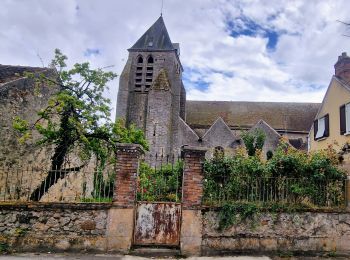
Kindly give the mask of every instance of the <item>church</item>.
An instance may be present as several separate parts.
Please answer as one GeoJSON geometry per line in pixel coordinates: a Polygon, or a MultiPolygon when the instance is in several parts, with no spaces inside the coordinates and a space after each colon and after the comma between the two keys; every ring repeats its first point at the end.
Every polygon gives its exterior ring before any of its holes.
{"type": "Polygon", "coordinates": [[[288,140],[291,145],[298,149],[307,150],[307,143],[308,133],[319,108],[320,103],[268,102],[214,101],[195,101],[187,100],[185,87],[182,80],[183,68],[180,59],[180,44],[172,42],[169,35],[162,16],[160,16],[157,20],[136,42],[132,47],[128,49],[129,53],[128,59],[120,77],[116,117],[124,119],[127,125],[134,124],[143,130],[150,145],[149,155],[165,155],[178,153],[181,147],[185,145],[206,147],[212,150],[219,148],[229,153],[243,144],[240,136],[243,131],[252,131],[257,128],[264,131],[266,138],[263,150],[263,154],[276,148],[282,136],[288,140]]]}

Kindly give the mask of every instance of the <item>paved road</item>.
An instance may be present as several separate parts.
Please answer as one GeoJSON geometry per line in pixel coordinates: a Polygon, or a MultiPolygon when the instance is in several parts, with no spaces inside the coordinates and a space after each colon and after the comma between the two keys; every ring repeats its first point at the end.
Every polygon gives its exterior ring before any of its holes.
{"type": "MultiPolygon", "coordinates": [[[[15,260],[22,260],[26,259],[35,260],[84,260],[132,260],[138,260],[161,259],[177,259],[179,258],[163,257],[145,257],[125,255],[121,255],[95,254],[60,254],[28,253],[23,254],[5,255],[0,255],[0,260],[6,260],[4,259],[15,260]]],[[[275,257],[271,258],[264,256],[232,256],[230,257],[190,257],[185,260],[213,260],[217,259],[224,260],[286,260],[327,260],[332,259],[343,260],[350,259],[349,257],[302,257],[304,256],[296,257],[289,257],[285,258],[275,257]]]]}
{"type": "MultiPolygon", "coordinates": [[[[27,254],[0,255],[0,260],[22,260],[26,259],[35,260],[83,260],[131,260],[162,259],[174,260],[179,258],[163,257],[162,258],[156,257],[144,257],[125,255],[127,256],[121,255],[95,254],[47,254],[29,253],[25,253],[27,254]]],[[[263,256],[259,257],[253,256],[237,256],[235,257],[190,257],[185,260],[213,260],[217,259],[224,260],[287,260],[330,260],[328,259],[337,260],[345,260],[350,258],[346,257],[325,258],[321,257],[297,257],[283,258],[275,257],[271,258],[263,256]]]]}
{"type": "MultiPolygon", "coordinates": [[[[10,260],[22,260],[26,259],[45,260],[76,260],[80,259],[89,260],[130,260],[137,260],[156,259],[160,258],[154,257],[149,257],[149,258],[134,256],[113,255],[101,254],[36,254],[32,253],[30,254],[28,253],[26,254],[4,255],[0,257],[1,260],[9,259],[10,260]]],[[[251,260],[249,259],[256,260],[269,260],[272,258],[266,257],[258,257],[242,256],[237,257],[218,257],[222,260],[251,260]]],[[[185,260],[210,260],[219,259],[216,257],[190,257],[185,260]]],[[[163,257],[165,258],[160,259],[176,259],[176,258],[163,257]]]]}

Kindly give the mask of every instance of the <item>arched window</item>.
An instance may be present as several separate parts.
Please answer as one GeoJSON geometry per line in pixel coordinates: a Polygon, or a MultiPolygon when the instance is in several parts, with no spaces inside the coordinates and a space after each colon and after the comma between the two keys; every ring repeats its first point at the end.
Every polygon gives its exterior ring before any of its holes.
{"type": "Polygon", "coordinates": [[[147,62],[149,64],[153,64],[154,62],[154,60],[152,56],[149,56],[147,62]]]}
{"type": "Polygon", "coordinates": [[[142,64],[143,63],[143,59],[142,56],[139,56],[137,60],[138,65],[139,64],[142,64]]]}
{"type": "Polygon", "coordinates": [[[213,156],[216,158],[220,158],[224,157],[224,148],[220,146],[216,146],[214,149],[214,153],[213,156]]]}

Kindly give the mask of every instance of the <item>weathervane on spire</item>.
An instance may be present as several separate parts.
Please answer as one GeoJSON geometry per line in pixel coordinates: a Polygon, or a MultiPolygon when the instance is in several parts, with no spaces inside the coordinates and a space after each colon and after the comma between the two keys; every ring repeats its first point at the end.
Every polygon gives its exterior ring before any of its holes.
{"type": "Polygon", "coordinates": [[[163,4],[164,0],[162,0],[161,3],[161,11],[160,15],[162,18],[163,8],[163,4]]]}

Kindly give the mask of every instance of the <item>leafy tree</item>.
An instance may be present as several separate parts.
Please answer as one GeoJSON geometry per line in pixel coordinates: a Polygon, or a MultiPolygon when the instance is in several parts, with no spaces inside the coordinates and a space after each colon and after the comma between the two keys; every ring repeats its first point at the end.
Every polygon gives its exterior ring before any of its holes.
{"type": "Polygon", "coordinates": [[[49,100],[48,105],[37,113],[39,117],[32,125],[20,118],[15,118],[13,125],[21,134],[20,141],[24,142],[31,137],[33,129],[37,131],[40,135],[37,145],[54,145],[54,150],[51,160],[51,168],[46,178],[42,183],[31,195],[31,199],[37,201],[60,179],[65,177],[69,172],[77,171],[86,165],[91,158],[96,158],[98,171],[104,167],[109,159],[114,157],[113,155],[115,144],[119,142],[140,143],[147,151],[148,147],[142,131],[137,129],[133,126],[126,128],[120,119],[114,124],[110,119],[110,100],[102,96],[108,82],[118,76],[112,72],[106,72],[101,69],[91,69],[88,62],[75,64],[71,69],[67,68],[66,62],[67,58],[57,48],[52,63],[55,73],[54,77],[42,74],[26,73],[27,77],[33,79],[36,85],[44,84],[46,86],[58,86],[59,90],[49,100]],[[64,168],[66,156],[74,151],[81,157],[82,164],[76,167],[70,168],[64,168]]]}
{"type": "Polygon", "coordinates": [[[265,134],[262,130],[257,128],[258,129],[253,130],[252,132],[248,131],[244,133],[243,132],[242,138],[243,140],[249,156],[253,156],[255,155],[257,150],[262,150],[263,146],[264,146],[265,138],[266,138],[265,134]]]}

